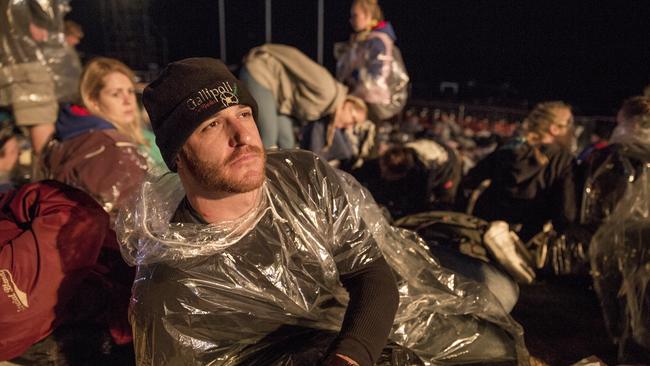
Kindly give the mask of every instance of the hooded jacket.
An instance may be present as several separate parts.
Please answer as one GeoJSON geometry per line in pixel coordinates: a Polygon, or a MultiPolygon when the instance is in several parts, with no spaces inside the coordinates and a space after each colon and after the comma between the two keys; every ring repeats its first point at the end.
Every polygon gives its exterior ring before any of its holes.
{"type": "Polygon", "coordinates": [[[118,132],[112,124],[91,114],[81,106],[67,105],[62,108],[56,123],[56,131],[54,137],[45,148],[41,160],[41,164],[45,177],[59,181],[80,189],[91,195],[109,212],[116,206],[121,206],[129,196],[140,187],[147,169],[146,159],[138,151],[138,146],[125,136],[118,132]]]}
{"type": "Polygon", "coordinates": [[[464,206],[471,191],[477,188],[486,179],[491,180],[491,185],[479,196],[473,214],[488,221],[503,220],[511,224],[522,224],[520,236],[525,242],[541,231],[545,222],[551,220],[555,228],[561,231],[576,219],[577,207],[574,177],[574,159],[569,151],[556,144],[541,144],[539,149],[548,159],[548,164],[541,164],[535,157],[534,149],[522,138],[515,138],[476,164],[461,181],[459,202],[464,206]]]}

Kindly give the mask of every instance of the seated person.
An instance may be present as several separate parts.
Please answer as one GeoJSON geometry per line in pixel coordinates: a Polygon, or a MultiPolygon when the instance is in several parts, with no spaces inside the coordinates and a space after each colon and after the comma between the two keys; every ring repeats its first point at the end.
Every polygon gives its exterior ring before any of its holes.
{"type": "Polygon", "coordinates": [[[352,177],[334,169],[311,152],[296,150],[272,150],[265,153],[255,122],[258,113],[256,101],[221,61],[208,58],[191,58],[169,64],[160,77],[146,88],[143,97],[163,157],[172,172],[145,185],[117,224],[125,258],[139,267],[130,314],[138,364],[327,365],[359,365],[388,364],[397,356],[384,348],[388,340],[409,348],[416,362],[432,362],[449,358],[463,362],[482,360],[506,360],[525,355],[520,327],[508,316],[491,293],[482,286],[443,269],[423,248],[423,243],[414,233],[388,226],[371,197],[352,177]],[[200,110],[192,104],[202,98],[200,110]]]}
{"type": "Polygon", "coordinates": [[[87,65],[82,75],[80,89],[84,106],[68,105],[63,107],[59,114],[56,124],[56,132],[44,150],[41,161],[44,176],[49,179],[53,179],[83,190],[95,198],[109,212],[122,205],[131,193],[139,189],[148,168],[145,149],[149,150],[138,117],[138,107],[134,91],[134,74],[129,68],[118,60],[106,58],[95,58],[87,65]]]}
{"type": "Polygon", "coordinates": [[[478,198],[473,214],[488,221],[502,220],[508,222],[511,226],[522,225],[518,235],[525,243],[542,231],[545,223],[551,221],[556,229],[561,232],[575,220],[577,207],[575,195],[574,171],[574,159],[569,149],[573,140],[572,128],[573,118],[570,107],[562,102],[546,102],[536,105],[526,118],[524,122],[523,134],[512,139],[480,161],[462,178],[457,202],[459,211],[466,211],[471,205],[472,192],[489,180],[490,184],[478,198]]]}

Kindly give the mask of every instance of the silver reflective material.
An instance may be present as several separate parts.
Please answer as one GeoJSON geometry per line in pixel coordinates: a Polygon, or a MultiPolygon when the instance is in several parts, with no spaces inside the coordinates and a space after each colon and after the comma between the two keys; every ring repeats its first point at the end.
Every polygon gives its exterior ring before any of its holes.
{"type": "Polygon", "coordinates": [[[387,119],[397,114],[404,108],[408,95],[408,89],[409,77],[404,64],[400,50],[387,35],[379,32],[370,32],[367,39],[336,44],[337,60],[337,66],[336,75],[337,79],[348,86],[352,94],[359,97],[365,101],[381,107],[381,119],[387,119]],[[372,41],[377,37],[386,45],[386,53],[377,55],[372,49],[372,41]]]}
{"type": "MultiPolygon", "coordinates": [[[[8,0],[1,3],[7,7],[0,10],[0,105],[7,105],[11,103],[4,89],[15,83],[20,83],[26,78],[33,83],[44,82],[38,78],[52,78],[55,88],[55,94],[58,100],[67,102],[72,101],[76,98],[81,67],[77,54],[73,48],[65,45],[64,36],[64,16],[70,11],[69,0],[8,0]],[[41,41],[35,41],[32,37],[30,29],[31,24],[47,31],[47,37],[41,41]],[[46,67],[42,73],[33,71],[40,66],[46,67]],[[22,65],[27,65],[28,69],[24,70],[22,65]]],[[[14,96],[13,103],[25,103],[46,102],[52,99],[51,94],[37,91],[26,91],[24,95],[14,96]]]]}
{"type": "MultiPolygon", "coordinates": [[[[340,275],[356,271],[383,255],[396,274],[401,301],[389,340],[409,348],[426,364],[448,364],[478,360],[509,360],[518,356],[522,365],[529,363],[521,327],[507,314],[488,290],[443,268],[430,256],[425,244],[415,233],[390,226],[368,192],[349,175],[334,170],[314,155],[299,151],[268,152],[267,177],[256,206],[240,220],[214,225],[168,223],[184,195],[177,175],[169,174],[145,184],[138,200],[119,217],[117,227],[125,260],[138,266],[130,313],[138,364],[229,365],[315,365],[340,327],[348,296],[339,279],[340,275]],[[308,343],[307,352],[296,352],[304,343],[308,343]]],[[[399,357],[382,357],[379,365],[412,365],[399,357]]]]}
{"type": "MultiPolygon", "coordinates": [[[[638,344],[650,350],[650,264],[650,168],[647,163],[641,165],[640,170],[630,175],[633,179],[628,185],[625,192],[592,239],[589,250],[594,287],[599,296],[609,331],[620,346],[620,352],[628,339],[633,339],[638,344]]],[[[626,144],[630,146],[650,146],[650,128],[634,128],[620,123],[613,133],[612,142],[626,144]]],[[[588,194],[585,199],[597,203],[599,197],[588,194]]]]}

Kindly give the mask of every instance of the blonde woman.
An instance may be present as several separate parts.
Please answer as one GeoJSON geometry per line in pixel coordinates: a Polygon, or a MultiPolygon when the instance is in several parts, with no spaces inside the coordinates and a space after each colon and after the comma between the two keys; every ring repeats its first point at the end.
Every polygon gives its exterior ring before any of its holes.
{"type": "Polygon", "coordinates": [[[99,57],[89,62],[81,76],[80,91],[84,106],[68,105],[61,108],[56,124],[56,131],[53,138],[46,147],[42,157],[41,162],[45,177],[56,180],[81,189],[93,196],[109,212],[120,206],[133,191],[137,190],[143,180],[148,167],[146,158],[140,151],[149,145],[143,134],[140,123],[138,106],[134,89],[134,74],[126,65],[115,59],[99,57]]]}
{"type": "Polygon", "coordinates": [[[391,23],[384,20],[383,13],[376,0],[354,0],[351,7],[350,16],[350,22],[353,32],[348,43],[338,45],[337,69],[336,78],[350,88],[350,93],[363,99],[368,105],[369,119],[376,122],[390,118],[400,112],[406,103],[409,78],[404,66],[401,55],[395,44],[397,38],[391,23]]]}
{"type": "Polygon", "coordinates": [[[562,102],[545,102],[535,106],[524,121],[522,134],[514,138],[481,161],[463,178],[460,188],[460,206],[463,206],[470,193],[486,180],[490,180],[490,185],[481,195],[476,203],[474,214],[488,221],[503,220],[513,225],[521,224],[520,236],[525,242],[541,230],[545,222],[552,221],[556,229],[561,231],[575,219],[577,208],[574,179],[574,159],[570,149],[573,136],[572,130],[573,118],[570,106],[562,102]]]}

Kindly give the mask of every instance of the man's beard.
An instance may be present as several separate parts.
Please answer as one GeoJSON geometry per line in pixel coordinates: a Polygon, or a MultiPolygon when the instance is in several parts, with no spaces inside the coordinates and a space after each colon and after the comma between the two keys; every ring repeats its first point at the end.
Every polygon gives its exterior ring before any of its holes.
{"type": "Polygon", "coordinates": [[[266,158],[264,150],[254,146],[247,145],[247,146],[239,148],[223,162],[210,162],[199,159],[195,154],[183,148],[179,153],[180,157],[184,162],[187,167],[188,171],[192,176],[204,189],[216,192],[243,193],[252,191],[260,187],[263,183],[265,178],[264,169],[266,158]],[[242,155],[251,152],[261,156],[262,160],[262,165],[260,174],[249,174],[239,177],[229,176],[228,165],[242,155]]]}

